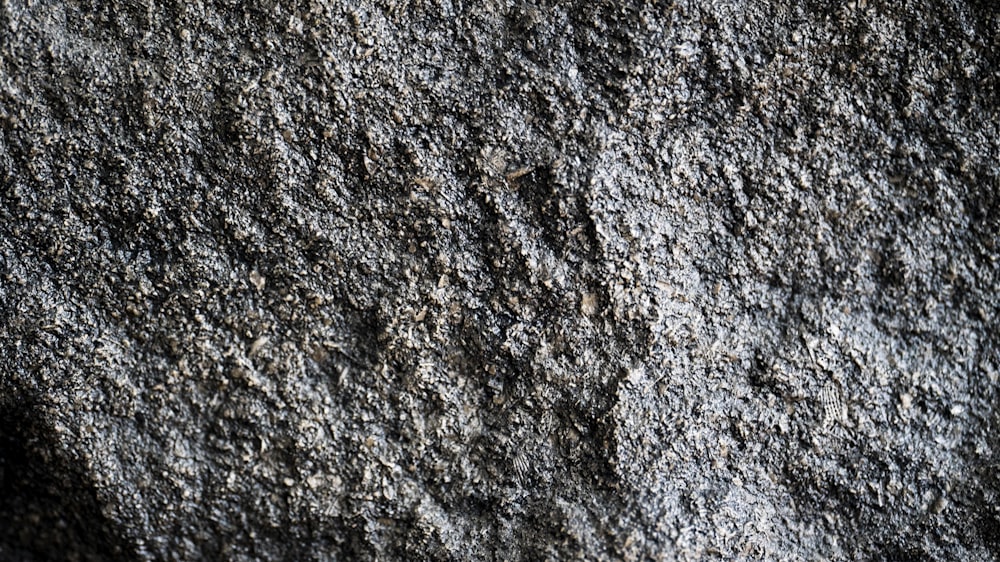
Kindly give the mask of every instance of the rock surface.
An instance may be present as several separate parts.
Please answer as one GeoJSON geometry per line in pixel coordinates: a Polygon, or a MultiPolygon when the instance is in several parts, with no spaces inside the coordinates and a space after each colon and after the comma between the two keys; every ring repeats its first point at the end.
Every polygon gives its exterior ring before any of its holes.
{"type": "Polygon", "coordinates": [[[998,394],[1000,371],[1000,11],[989,0],[715,1],[264,1],[10,0],[0,3],[0,560],[159,560],[921,559],[986,560],[1000,557],[998,394]]]}

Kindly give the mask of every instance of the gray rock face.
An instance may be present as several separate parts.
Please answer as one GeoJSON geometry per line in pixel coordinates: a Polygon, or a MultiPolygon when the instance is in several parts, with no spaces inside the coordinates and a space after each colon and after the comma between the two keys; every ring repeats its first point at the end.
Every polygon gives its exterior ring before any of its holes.
{"type": "Polygon", "coordinates": [[[0,560],[159,560],[919,559],[986,560],[1000,556],[997,407],[1000,366],[1000,11],[989,1],[730,1],[440,2],[407,1],[179,2],[9,0],[0,4],[0,560]]]}

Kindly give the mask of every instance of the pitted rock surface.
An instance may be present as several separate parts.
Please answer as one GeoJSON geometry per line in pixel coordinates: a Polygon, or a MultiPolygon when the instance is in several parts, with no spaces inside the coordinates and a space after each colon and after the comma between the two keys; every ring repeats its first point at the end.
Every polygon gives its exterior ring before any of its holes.
{"type": "Polygon", "coordinates": [[[12,0],[0,4],[0,560],[524,560],[885,559],[990,560],[1000,557],[998,390],[1000,368],[1000,11],[988,0],[627,2],[230,1],[12,0]]]}

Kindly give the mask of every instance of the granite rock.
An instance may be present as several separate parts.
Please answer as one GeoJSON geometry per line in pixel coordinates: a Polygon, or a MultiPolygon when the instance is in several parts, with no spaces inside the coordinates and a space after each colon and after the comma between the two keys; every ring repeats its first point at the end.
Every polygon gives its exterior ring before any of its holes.
{"type": "Polygon", "coordinates": [[[1000,11],[988,0],[716,1],[304,0],[296,1],[8,0],[0,3],[0,560],[521,560],[886,559],[992,560],[1000,556],[998,381],[1000,374],[1000,11]]]}

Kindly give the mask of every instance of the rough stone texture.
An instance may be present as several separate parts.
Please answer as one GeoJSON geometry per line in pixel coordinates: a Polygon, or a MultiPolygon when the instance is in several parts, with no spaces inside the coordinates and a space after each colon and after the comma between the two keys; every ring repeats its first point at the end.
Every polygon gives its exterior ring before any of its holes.
{"type": "Polygon", "coordinates": [[[999,409],[1000,345],[1000,12],[990,0],[718,1],[309,1],[4,0],[0,16],[0,560],[179,560],[900,559],[987,560],[1000,557],[999,409]]]}

